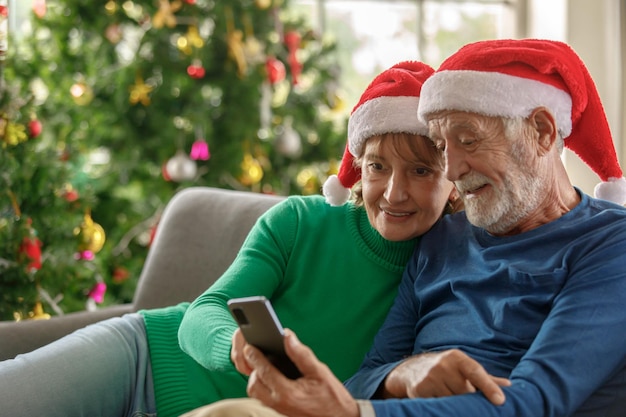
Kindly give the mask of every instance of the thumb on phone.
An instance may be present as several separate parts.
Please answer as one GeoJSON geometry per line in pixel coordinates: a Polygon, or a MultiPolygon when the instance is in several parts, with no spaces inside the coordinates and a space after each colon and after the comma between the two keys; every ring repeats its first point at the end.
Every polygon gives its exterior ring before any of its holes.
{"type": "Polygon", "coordinates": [[[316,375],[322,372],[330,372],[329,368],[317,358],[312,349],[307,346],[300,341],[294,332],[289,329],[285,329],[285,351],[289,357],[304,376],[311,375],[316,375]]]}

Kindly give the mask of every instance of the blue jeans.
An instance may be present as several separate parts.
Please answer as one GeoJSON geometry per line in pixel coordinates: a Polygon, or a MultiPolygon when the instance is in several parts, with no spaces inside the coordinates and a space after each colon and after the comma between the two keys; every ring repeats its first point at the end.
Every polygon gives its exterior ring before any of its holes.
{"type": "Polygon", "coordinates": [[[149,353],[143,317],[135,313],[88,326],[30,353],[19,355],[14,359],[0,362],[0,415],[13,417],[28,416],[65,417],[123,417],[156,416],[156,407],[149,353]]]}

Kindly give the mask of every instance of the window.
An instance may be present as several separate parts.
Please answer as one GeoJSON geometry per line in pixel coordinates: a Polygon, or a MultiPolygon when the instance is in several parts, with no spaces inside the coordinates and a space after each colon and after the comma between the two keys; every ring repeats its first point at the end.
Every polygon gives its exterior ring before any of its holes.
{"type": "Polygon", "coordinates": [[[376,74],[397,62],[410,59],[417,59],[436,67],[449,55],[466,43],[491,38],[517,38],[522,30],[518,17],[525,0],[322,0],[292,0],[292,6],[311,18],[311,25],[325,35],[334,37],[338,45],[338,64],[342,71],[341,82],[347,104],[351,106],[356,104],[361,93],[376,74]]]}

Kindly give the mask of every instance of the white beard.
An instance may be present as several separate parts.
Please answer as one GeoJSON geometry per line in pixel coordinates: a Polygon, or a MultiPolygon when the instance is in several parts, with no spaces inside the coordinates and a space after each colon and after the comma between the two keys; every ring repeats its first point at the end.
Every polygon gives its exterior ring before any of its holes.
{"type": "Polygon", "coordinates": [[[504,180],[503,189],[496,189],[488,178],[474,171],[455,183],[460,190],[467,190],[474,189],[482,184],[491,184],[490,190],[477,197],[473,195],[469,198],[463,198],[467,219],[474,225],[485,229],[492,234],[504,234],[510,230],[530,213],[538,207],[542,198],[542,192],[546,186],[546,179],[538,175],[528,175],[536,168],[529,163],[530,159],[526,157],[523,146],[512,146],[512,166],[504,180]]]}

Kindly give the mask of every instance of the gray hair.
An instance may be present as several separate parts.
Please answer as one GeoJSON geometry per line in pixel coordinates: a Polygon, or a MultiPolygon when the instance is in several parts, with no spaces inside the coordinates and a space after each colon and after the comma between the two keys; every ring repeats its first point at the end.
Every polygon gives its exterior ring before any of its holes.
{"type": "MultiPolygon", "coordinates": [[[[507,138],[512,138],[522,132],[526,127],[527,118],[519,116],[520,117],[511,117],[513,118],[503,117],[502,120],[505,134],[507,138]]],[[[557,137],[556,144],[558,152],[562,154],[564,147],[564,139],[560,131],[561,130],[557,130],[557,137]]]]}

